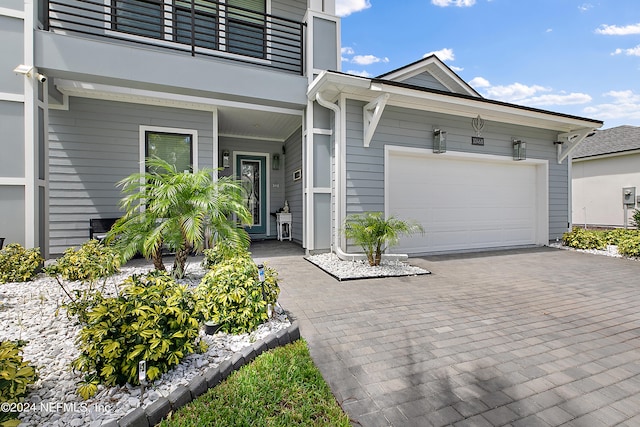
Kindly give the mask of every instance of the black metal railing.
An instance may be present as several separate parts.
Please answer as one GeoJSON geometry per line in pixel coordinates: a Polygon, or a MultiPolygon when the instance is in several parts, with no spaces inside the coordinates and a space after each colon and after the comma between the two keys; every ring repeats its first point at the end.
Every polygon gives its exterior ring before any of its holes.
{"type": "Polygon", "coordinates": [[[93,37],[101,37],[189,52],[194,56],[223,56],[230,60],[245,62],[303,75],[303,23],[254,10],[230,5],[223,1],[205,0],[90,0],[44,0],[46,13],[44,28],[51,31],[65,33],[69,32],[82,34],[93,37]]]}

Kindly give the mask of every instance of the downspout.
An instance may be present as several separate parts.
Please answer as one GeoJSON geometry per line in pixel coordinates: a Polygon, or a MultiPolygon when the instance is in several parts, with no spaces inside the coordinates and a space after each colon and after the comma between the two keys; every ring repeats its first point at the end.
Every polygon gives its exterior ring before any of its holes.
{"type": "Polygon", "coordinates": [[[337,229],[342,222],[340,215],[340,205],[341,195],[340,191],[341,181],[341,169],[338,163],[340,158],[340,143],[342,135],[341,129],[340,116],[341,111],[339,106],[324,99],[319,92],[316,95],[316,101],[323,107],[333,111],[335,115],[334,125],[335,131],[334,137],[335,185],[335,191],[334,214],[336,227],[334,227],[334,241],[333,248],[337,256],[342,260],[354,261],[358,259],[363,259],[363,254],[352,254],[344,252],[341,248],[340,239],[337,229]]]}

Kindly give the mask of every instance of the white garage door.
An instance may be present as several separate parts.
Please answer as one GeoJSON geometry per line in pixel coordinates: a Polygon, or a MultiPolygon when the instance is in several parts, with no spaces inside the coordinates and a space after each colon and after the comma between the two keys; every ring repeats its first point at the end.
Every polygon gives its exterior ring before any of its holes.
{"type": "Polygon", "coordinates": [[[546,174],[546,168],[530,163],[499,159],[494,156],[456,156],[451,154],[437,155],[427,152],[403,152],[389,151],[387,159],[386,193],[388,213],[402,219],[413,219],[422,224],[426,232],[424,236],[416,235],[410,238],[403,238],[393,252],[402,252],[411,254],[538,244],[545,241],[539,232],[548,214],[544,205],[546,179],[541,179],[540,173],[546,174]]]}

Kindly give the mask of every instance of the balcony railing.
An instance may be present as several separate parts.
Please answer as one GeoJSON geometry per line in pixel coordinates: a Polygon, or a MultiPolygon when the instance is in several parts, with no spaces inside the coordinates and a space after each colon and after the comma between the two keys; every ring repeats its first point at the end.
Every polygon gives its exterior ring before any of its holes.
{"type": "Polygon", "coordinates": [[[77,33],[92,37],[116,39],[134,43],[188,52],[192,55],[223,57],[230,60],[254,64],[297,74],[303,74],[303,24],[289,19],[273,16],[262,11],[233,6],[231,1],[191,0],[45,0],[46,6],[45,29],[61,33],[77,33]]]}

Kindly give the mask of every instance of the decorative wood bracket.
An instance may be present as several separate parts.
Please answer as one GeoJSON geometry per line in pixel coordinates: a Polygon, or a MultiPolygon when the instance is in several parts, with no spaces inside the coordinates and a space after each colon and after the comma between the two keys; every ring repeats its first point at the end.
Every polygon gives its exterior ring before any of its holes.
{"type": "Polygon", "coordinates": [[[594,131],[594,129],[586,128],[574,131],[558,134],[557,139],[557,161],[560,165],[564,159],[565,160],[586,137],[594,131]],[[566,143],[568,145],[563,150],[563,145],[566,143]]]}
{"type": "Polygon", "coordinates": [[[364,127],[363,131],[364,137],[364,147],[369,147],[371,141],[381,117],[390,95],[387,93],[380,96],[363,107],[363,119],[364,127]]]}

